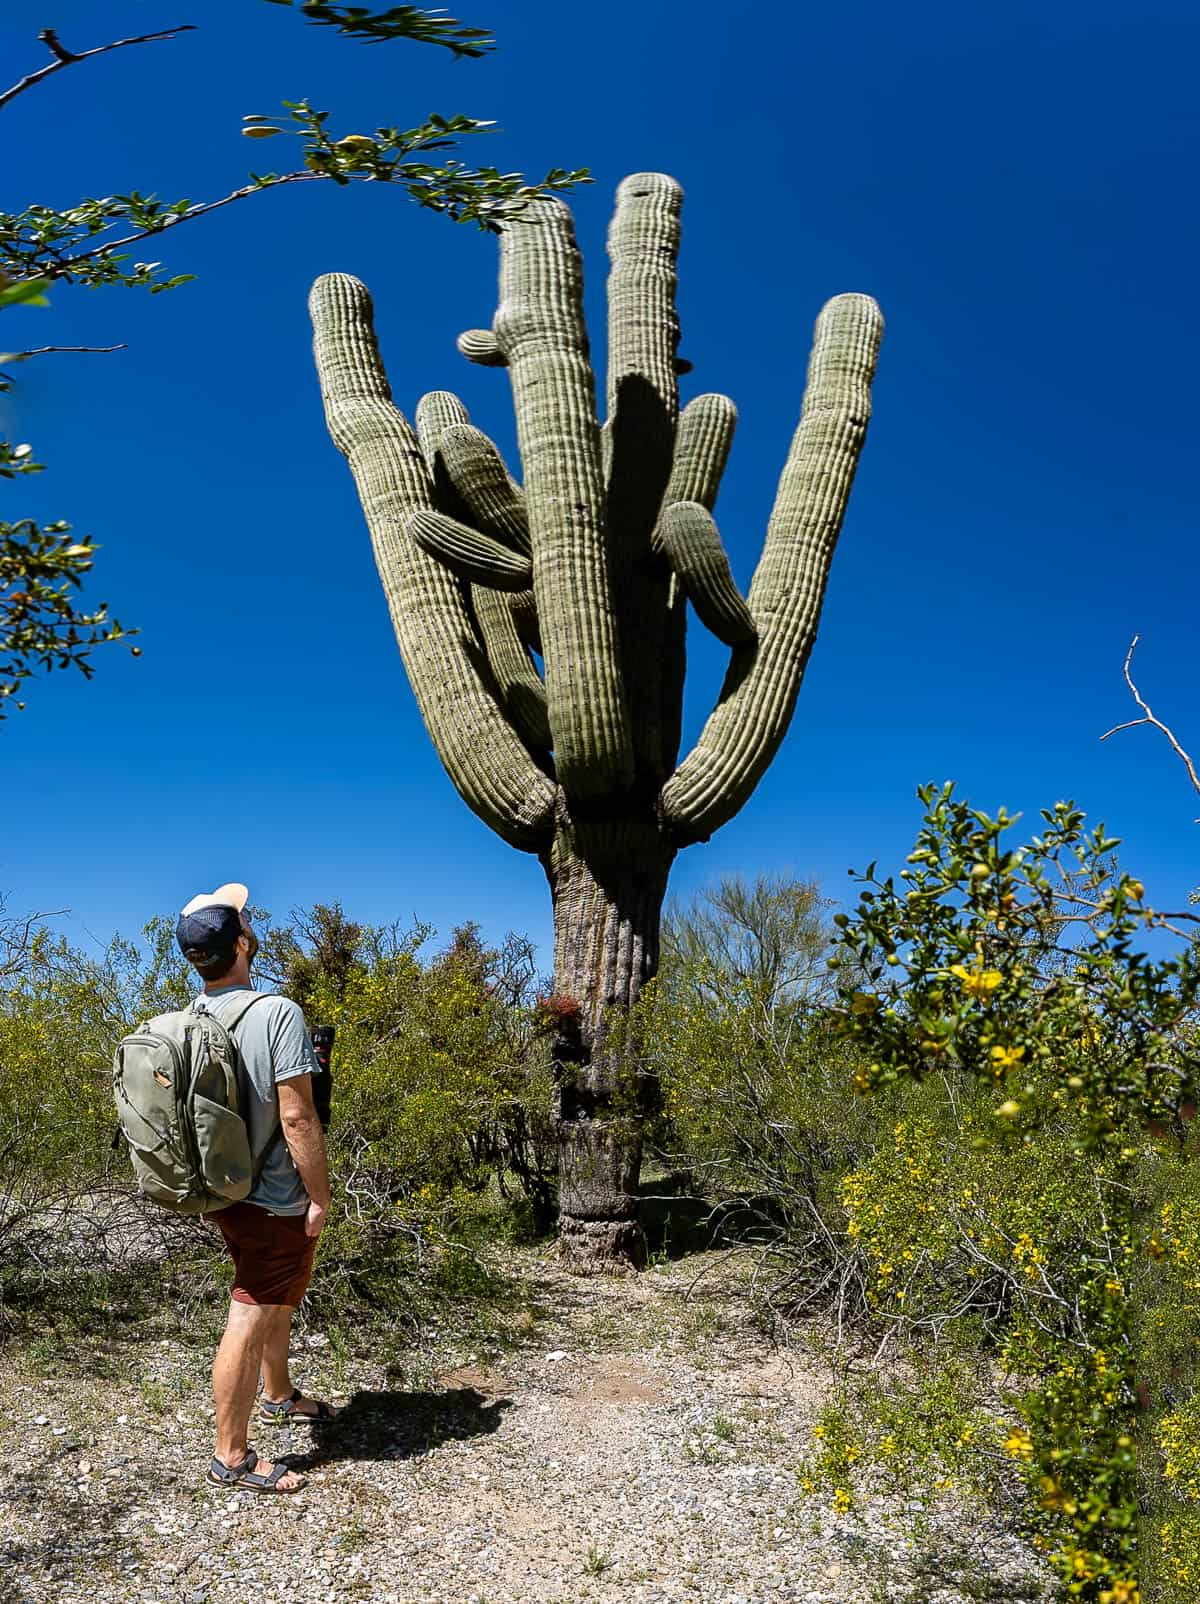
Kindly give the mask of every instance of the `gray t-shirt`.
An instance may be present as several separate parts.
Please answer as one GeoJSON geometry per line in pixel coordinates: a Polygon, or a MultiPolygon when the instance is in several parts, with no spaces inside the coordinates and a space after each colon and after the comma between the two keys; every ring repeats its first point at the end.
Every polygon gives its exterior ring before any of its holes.
{"type": "MultiPolygon", "coordinates": [[[[236,1040],[247,1074],[247,1125],[254,1164],[266,1153],[259,1179],[245,1200],[278,1215],[304,1215],[309,1200],[286,1143],[280,1123],[277,1084],[300,1075],[320,1073],[300,1007],[289,998],[263,993],[263,1000],[255,1003],[235,1029],[236,1040]]],[[[254,992],[253,987],[225,986],[203,992],[196,1002],[223,1023],[235,1016],[254,992]]]]}

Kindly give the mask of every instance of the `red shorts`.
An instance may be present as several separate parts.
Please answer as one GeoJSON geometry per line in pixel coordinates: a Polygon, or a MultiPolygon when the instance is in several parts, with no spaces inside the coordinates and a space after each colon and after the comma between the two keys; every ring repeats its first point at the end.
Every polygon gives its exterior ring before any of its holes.
{"type": "Polygon", "coordinates": [[[236,1270],[232,1298],[245,1304],[298,1306],[302,1302],[311,1274],[317,1240],[305,1234],[305,1215],[274,1215],[259,1206],[242,1201],[209,1216],[219,1226],[236,1270]]]}

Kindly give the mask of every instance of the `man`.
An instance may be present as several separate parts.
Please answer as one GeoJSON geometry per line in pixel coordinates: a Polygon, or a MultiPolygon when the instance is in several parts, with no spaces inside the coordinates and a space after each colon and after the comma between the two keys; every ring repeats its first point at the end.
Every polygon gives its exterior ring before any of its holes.
{"type": "Polygon", "coordinates": [[[247,1199],[209,1216],[222,1233],[236,1269],[229,1316],[211,1373],[217,1421],[215,1451],[207,1480],[276,1494],[299,1491],[306,1480],[282,1465],[260,1460],[249,1446],[246,1435],[261,1372],[263,1387],[260,1419],[333,1420],[337,1411],[293,1388],[288,1363],[291,1315],[307,1289],[317,1242],[330,1205],[330,1191],[323,1130],[313,1102],[311,1076],[319,1071],[300,1008],[288,998],[253,991],[249,971],[259,944],[245,910],[248,888],[234,882],[192,899],[179,916],[176,935],[181,950],[205,982],[196,1006],[232,1027],[246,1074],[246,1117],[256,1178],[247,1199]]]}

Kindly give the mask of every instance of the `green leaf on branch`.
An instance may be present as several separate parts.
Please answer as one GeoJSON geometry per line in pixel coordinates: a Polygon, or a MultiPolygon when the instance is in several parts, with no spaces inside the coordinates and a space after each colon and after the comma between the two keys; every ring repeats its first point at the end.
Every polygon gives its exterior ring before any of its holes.
{"type": "Polygon", "coordinates": [[[74,666],[89,679],[94,671],[89,655],[96,646],[124,639],[137,632],[126,630],[110,616],[104,603],[89,611],[78,606],[72,593],[93,566],[95,544],[71,539],[69,524],[59,521],[41,526],[29,518],[12,523],[0,522],[0,721],[7,717],[5,709],[21,684],[36,672],[74,666]]]}
{"type": "MultiPolygon", "coordinates": [[[[379,127],[372,134],[352,133],[335,139],[325,131],[330,114],[303,101],[283,102],[293,126],[288,130],[302,140],[302,167],[287,173],[251,174],[249,183],[216,201],[194,203],[187,199],[168,202],[137,192],[86,200],[62,210],[35,204],[16,214],[0,214],[0,274],[21,282],[12,286],[25,292],[57,280],[95,286],[119,284],[160,293],[192,280],[191,274],[160,278],[161,262],[130,262],[123,248],[158,236],[179,224],[272,187],[327,178],[342,187],[358,180],[398,184],[421,206],[494,233],[535,199],[592,182],[588,170],[551,169],[539,183],[528,184],[520,173],[502,172],[493,167],[471,167],[452,157],[436,162],[415,159],[452,148],[463,137],[492,131],[494,123],[459,114],[448,118],[436,113],[413,128],[379,127]]],[[[242,132],[253,134],[260,124],[252,122],[242,132]]]]}
{"type": "MultiPolygon", "coordinates": [[[[429,11],[413,5],[402,5],[375,12],[366,7],[339,4],[329,0],[300,0],[299,9],[307,22],[334,27],[343,34],[371,44],[403,39],[445,47],[458,57],[479,58],[495,48],[495,39],[487,29],[469,27],[439,11],[429,11]]],[[[272,3],[291,6],[295,0],[268,0],[272,3]]]]}
{"type": "Polygon", "coordinates": [[[50,278],[43,277],[14,282],[5,282],[0,277],[0,308],[22,305],[45,307],[50,304],[45,292],[50,283],[50,278]]]}

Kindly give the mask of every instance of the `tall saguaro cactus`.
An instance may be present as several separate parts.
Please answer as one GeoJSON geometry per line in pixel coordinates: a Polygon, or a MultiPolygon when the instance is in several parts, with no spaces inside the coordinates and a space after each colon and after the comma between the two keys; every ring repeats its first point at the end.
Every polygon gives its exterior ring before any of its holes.
{"type": "Polygon", "coordinates": [[[641,1239],[635,1216],[644,1083],[625,1022],[642,986],[656,972],[661,908],[671,864],[680,848],[706,839],[745,803],[783,740],[815,636],[826,579],[865,432],[882,319],[873,299],[851,293],[828,302],[817,320],[805,398],[748,598],[738,592],[712,513],[737,414],[725,396],[700,395],[679,411],[675,292],[682,192],[672,178],[651,172],[622,182],[610,234],[607,422],[598,421],[582,302],[582,269],[569,211],[559,200],[539,200],[503,228],[499,308],[490,330],[468,330],[457,343],[468,359],[510,371],[524,481],[519,485],[454,394],[432,391],[417,404],[414,429],[394,405],[373,333],[371,298],[360,281],[339,273],[318,279],[310,300],[328,428],[354,473],[404,662],[431,739],[464,801],[508,843],[538,856],[549,879],[554,911],[555,1114],[559,1136],[562,1250],[581,1269],[637,1259],[641,1239]],[[732,653],[719,700],[691,753],[679,760],[687,604],[732,653]]]}

